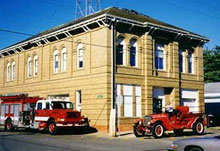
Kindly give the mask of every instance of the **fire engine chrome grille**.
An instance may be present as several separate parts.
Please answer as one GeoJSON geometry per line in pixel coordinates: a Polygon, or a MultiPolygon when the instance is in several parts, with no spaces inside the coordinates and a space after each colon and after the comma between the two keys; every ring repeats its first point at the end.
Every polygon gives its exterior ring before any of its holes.
{"type": "Polygon", "coordinates": [[[150,122],[152,119],[152,117],[148,115],[144,116],[144,123],[143,124],[144,126],[148,126],[150,122]]]}
{"type": "Polygon", "coordinates": [[[67,118],[75,118],[79,117],[79,113],[73,112],[67,112],[67,118]]]}

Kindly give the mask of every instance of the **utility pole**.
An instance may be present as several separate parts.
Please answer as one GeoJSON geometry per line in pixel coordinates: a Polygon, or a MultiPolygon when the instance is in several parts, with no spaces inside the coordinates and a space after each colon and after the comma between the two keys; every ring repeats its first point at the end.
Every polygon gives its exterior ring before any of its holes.
{"type": "Polygon", "coordinates": [[[115,80],[116,66],[116,46],[115,41],[116,37],[115,20],[113,20],[110,25],[111,29],[111,42],[112,40],[111,47],[111,104],[110,119],[109,130],[110,134],[112,137],[116,137],[116,135],[117,123],[116,125],[117,120],[116,102],[116,92],[115,94],[116,88],[115,80]]]}
{"type": "Polygon", "coordinates": [[[101,8],[100,0],[76,0],[75,9],[75,19],[81,18],[88,15],[100,10],[101,8]]]}

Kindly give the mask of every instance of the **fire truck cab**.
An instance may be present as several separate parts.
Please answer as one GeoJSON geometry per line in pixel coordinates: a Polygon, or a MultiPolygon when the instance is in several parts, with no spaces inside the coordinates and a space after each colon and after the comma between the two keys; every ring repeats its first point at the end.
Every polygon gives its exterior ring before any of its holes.
{"type": "Polygon", "coordinates": [[[5,129],[9,131],[13,129],[23,128],[27,128],[43,130],[47,130],[51,134],[56,134],[58,130],[63,127],[75,127],[84,126],[84,127],[88,126],[88,122],[87,118],[82,117],[80,112],[73,110],[73,105],[71,101],[67,101],[60,99],[47,99],[47,100],[37,97],[29,97],[23,93],[18,95],[4,96],[0,96],[1,101],[2,99],[1,107],[0,124],[5,126],[5,129]]]}

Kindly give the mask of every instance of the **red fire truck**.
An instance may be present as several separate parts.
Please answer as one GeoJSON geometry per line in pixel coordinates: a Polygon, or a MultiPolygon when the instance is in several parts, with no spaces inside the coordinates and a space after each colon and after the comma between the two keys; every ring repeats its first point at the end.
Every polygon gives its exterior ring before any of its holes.
{"type": "Polygon", "coordinates": [[[73,110],[73,106],[72,102],[59,99],[47,99],[47,100],[37,97],[30,97],[26,94],[15,94],[11,95],[0,96],[0,100],[2,100],[1,106],[0,119],[0,124],[5,126],[5,130],[10,131],[14,129],[23,128],[29,128],[33,129],[46,130],[52,135],[57,133],[58,129],[66,127],[88,127],[88,119],[81,116],[81,113],[75,110],[73,110]]]}

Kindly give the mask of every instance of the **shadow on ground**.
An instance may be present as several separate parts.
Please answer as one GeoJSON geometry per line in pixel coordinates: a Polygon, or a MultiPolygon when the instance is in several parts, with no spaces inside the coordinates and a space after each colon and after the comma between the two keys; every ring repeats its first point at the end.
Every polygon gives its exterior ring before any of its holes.
{"type": "MultiPolygon", "coordinates": [[[[89,128],[78,128],[64,129],[60,129],[56,135],[82,135],[94,133],[98,132],[97,129],[96,129],[92,127],[87,127],[89,128]]],[[[37,133],[47,134],[49,133],[45,130],[46,131],[40,131],[36,129],[21,129],[12,131],[11,132],[10,136],[11,135],[21,135],[21,134],[15,132],[22,132],[22,135],[33,135],[37,133]]],[[[0,132],[5,132],[4,129],[0,129],[0,132]]]]}

